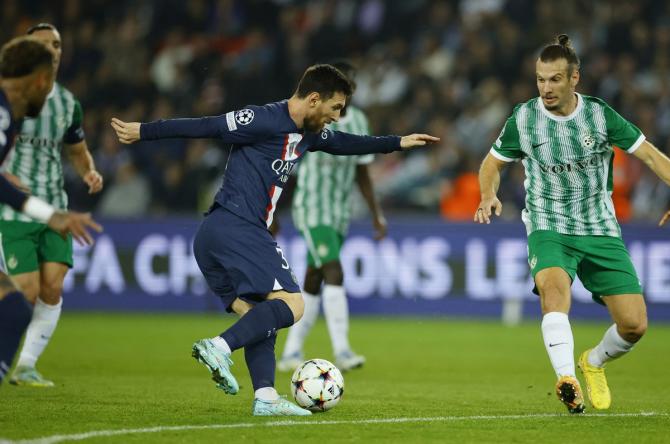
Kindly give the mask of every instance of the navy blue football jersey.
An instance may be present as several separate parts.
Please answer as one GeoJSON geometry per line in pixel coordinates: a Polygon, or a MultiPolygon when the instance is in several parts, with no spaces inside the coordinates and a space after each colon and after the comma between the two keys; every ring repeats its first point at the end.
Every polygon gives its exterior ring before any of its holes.
{"type": "Polygon", "coordinates": [[[0,164],[2,164],[6,158],[13,144],[15,136],[17,132],[16,124],[13,120],[11,112],[11,108],[4,91],[0,89],[0,150],[1,148],[0,157],[0,164]]]}
{"type": "MultiPolygon", "coordinates": [[[[4,91],[0,88],[0,165],[4,162],[14,144],[14,139],[17,132],[18,126],[12,117],[11,108],[4,91]]],[[[27,198],[27,195],[15,188],[4,176],[0,174],[0,203],[8,204],[16,210],[20,211],[27,198]]]]}
{"type": "Polygon", "coordinates": [[[400,136],[384,136],[380,137],[355,135],[325,129],[317,133],[309,133],[299,129],[289,115],[287,100],[260,106],[251,106],[219,116],[190,119],[169,119],[142,124],[140,128],[141,140],[147,140],[176,137],[199,138],[217,138],[233,145],[225,170],[222,186],[214,199],[218,204],[249,222],[266,227],[271,225],[278,200],[291,173],[296,167],[303,154],[308,151],[322,151],[337,155],[355,155],[371,153],[387,153],[400,149],[400,136]]]}

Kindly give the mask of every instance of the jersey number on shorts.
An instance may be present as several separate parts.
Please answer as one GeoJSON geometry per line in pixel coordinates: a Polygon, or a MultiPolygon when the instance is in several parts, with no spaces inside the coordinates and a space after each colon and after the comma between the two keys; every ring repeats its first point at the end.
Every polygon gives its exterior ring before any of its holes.
{"type": "Polygon", "coordinates": [[[277,253],[281,256],[282,260],[282,268],[285,269],[289,269],[289,265],[280,247],[276,247],[277,253]]]}

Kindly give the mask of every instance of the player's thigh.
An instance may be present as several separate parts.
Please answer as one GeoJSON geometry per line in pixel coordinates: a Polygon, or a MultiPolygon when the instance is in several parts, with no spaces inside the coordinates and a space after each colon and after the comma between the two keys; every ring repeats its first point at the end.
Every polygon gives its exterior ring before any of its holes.
{"type": "Polygon", "coordinates": [[[281,249],[266,229],[251,223],[219,207],[210,212],[199,228],[194,241],[194,256],[210,287],[217,294],[223,298],[229,309],[236,297],[251,303],[256,303],[265,300],[268,294],[274,291],[283,290],[291,293],[300,292],[297,281],[281,249]]]}
{"type": "Polygon", "coordinates": [[[320,225],[302,230],[302,234],[306,242],[308,253],[308,265],[320,268],[325,264],[339,259],[340,251],[342,246],[343,236],[337,230],[330,226],[324,225],[320,225]]]}
{"type": "Polygon", "coordinates": [[[213,293],[220,297],[227,311],[239,313],[233,306],[234,302],[238,299],[234,288],[232,280],[225,267],[208,249],[206,241],[198,231],[194,240],[194,255],[198,266],[208,286],[213,293]]]}
{"type": "Polygon", "coordinates": [[[547,294],[560,295],[560,299],[570,299],[570,287],[576,273],[579,256],[572,248],[570,239],[561,234],[545,230],[532,232],[528,238],[528,259],[535,285],[534,292],[542,297],[547,294]]]}
{"type": "Polygon", "coordinates": [[[641,284],[629,254],[621,239],[608,236],[585,236],[580,245],[584,255],[579,265],[577,273],[585,288],[591,292],[594,300],[600,304],[604,304],[603,298],[611,295],[642,294],[641,284]]]}
{"type": "Polygon", "coordinates": [[[0,254],[5,273],[9,274],[28,300],[34,302],[39,292],[39,272],[38,249],[39,234],[45,226],[35,223],[12,221],[0,221],[0,254]]]}

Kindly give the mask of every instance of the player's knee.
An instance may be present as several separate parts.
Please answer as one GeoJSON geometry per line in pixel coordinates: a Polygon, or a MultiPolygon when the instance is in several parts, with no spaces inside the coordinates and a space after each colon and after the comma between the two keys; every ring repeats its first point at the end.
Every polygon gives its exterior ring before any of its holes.
{"type": "Polygon", "coordinates": [[[551,279],[536,279],[536,285],[540,296],[543,313],[553,312],[556,311],[565,312],[569,309],[570,303],[570,292],[568,286],[567,288],[561,283],[551,279]]]}
{"type": "Polygon", "coordinates": [[[298,300],[296,300],[296,301],[291,309],[293,313],[294,317],[294,323],[297,323],[302,317],[304,313],[304,300],[301,294],[298,300]]]}
{"type": "Polygon", "coordinates": [[[626,320],[622,322],[617,325],[617,329],[619,333],[622,338],[629,342],[636,343],[643,337],[647,330],[648,325],[646,317],[639,319],[634,319],[626,320]]]}
{"type": "Polygon", "coordinates": [[[233,302],[231,306],[232,311],[239,315],[240,317],[244,316],[247,312],[253,308],[253,306],[247,302],[238,298],[233,301],[233,302]]]}
{"type": "Polygon", "coordinates": [[[341,264],[339,261],[333,261],[323,265],[324,283],[331,285],[336,285],[340,286],[343,282],[343,272],[341,264]]]}
{"type": "Polygon", "coordinates": [[[63,289],[63,285],[62,282],[43,282],[39,291],[40,299],[47,304],[51,305],[55,305],[60,302],[63,289]]]}
{"type": "Polygon", "coordinates": [[[289,307],[293,315],[294,319],[294,323],[296,323],[302,318],[304,311],[304,301],[301,293],[289,293],[283,299],[289,307]]]}

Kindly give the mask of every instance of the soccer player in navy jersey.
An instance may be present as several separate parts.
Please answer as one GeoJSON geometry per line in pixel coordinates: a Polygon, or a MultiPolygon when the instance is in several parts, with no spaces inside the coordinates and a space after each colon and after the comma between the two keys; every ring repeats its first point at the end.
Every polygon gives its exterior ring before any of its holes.
{"type": "MultiPolygon", "coordinates": [[[[42,43],[32,37],[20,37],[5,44],[0,51],[0,165],[4,161],[12,146],[21,121],[25,117],[36,117],[40,112],[48,94],[53,86],[55,74],[53,53],[42,43]]],[[[57,211],[49,204],[16,188],[5,174],[0,174],[0,203],[8,204],[16,210],[46,224],[63,235],[70,233],[80,242],[90,244],[94,242],[85,227],[100,231],[101,227],[92,220],[89,214],[72,213],[57,211]]],[[[23,333],[31,320],[32,310],[21,292],[15,286],[6,273],[4,255],[0,247],[0,383],[9,370],[23,333]]]]}
{"type": "Polygon", "coordinates": [[[282,189],[305,151],[323,151],[338,155],[355,155],[371,153],[384,153],[426,145],[440,139],[424,134],[376,137],[354,135],[324,129],[324,125],[338,120],[352,89],[350,81],[332,65],[313,65],[305,71],[294,94],[290,99],[261,106],[251,106],[219,116],[190,119],[161,120],[149,123],[126,122],[113,118],[112,125],[122,143],[169,138],[218,138],[233,145],[224,174],[223,183],[194,239],[194,256],[212,291],[221,297],[228,310],[242,316],[233,326],[214,338],[197,341],[193,347],[193,356],[208,368],[219,388],[230,394],[238,393],[239,386],[231,372],[231,352],[244,347],[246,360],[255,391],[252,413],[259,416],[306,415],[312,414],[280,397],[274,388],[276,331],[296,323],[303,315],[304,303],[297,281],[282,252],[268,230],[282,189]]]}

